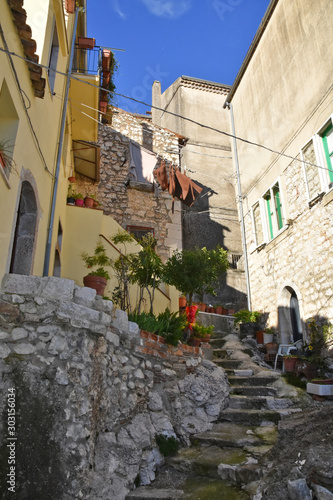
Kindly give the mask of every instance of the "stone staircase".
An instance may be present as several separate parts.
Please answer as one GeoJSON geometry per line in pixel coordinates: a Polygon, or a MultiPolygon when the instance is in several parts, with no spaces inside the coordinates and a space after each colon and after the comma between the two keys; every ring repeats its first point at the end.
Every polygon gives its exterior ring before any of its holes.
{"type": "Polygon", "coordinates": [[[230,387],[230,406],[221,412],[219,420],[211,430],[192,436],[192,447],[181,449],[177,455],[167,460],[167,465],[160,471],[156,481],[150,487],[140,487],[128,494],[126,499],[137,500],[142,499],[161,500],[184,499],[193,500],[202,499],[213,500],[222,498],[242,500],[252,498],[261,476],[261,466],[265,455],[274,445],[277,439],[277,427],[279,420],[297,409],[293,408],[293,402],[287,397],[279,397],[280,374],[253,361],[251,348],[234,332],[215,331],[215,338],[211,341],[213,350],[213,361],[227,371],[230,387]]]}

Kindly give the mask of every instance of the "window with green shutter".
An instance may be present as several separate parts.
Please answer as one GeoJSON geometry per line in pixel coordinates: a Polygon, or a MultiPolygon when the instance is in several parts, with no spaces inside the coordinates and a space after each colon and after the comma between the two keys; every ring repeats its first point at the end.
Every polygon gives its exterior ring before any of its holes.
{"type": "Polygon", "coordinates": [[[321,135],[326,164],[328,170],[330,182],[333,182],[333,128],[332,123],[330,123],[327,128],[323,131],[321,135]]]}
{"type": "Polygon", "coordinates": [[[262,196],[263,197],[252,206],[252,219],[253,223],[256,247],[259,247],[263,243],[267,242],[273,239],[285,225],[284,220],[285,220],[279,182],[277,182],[262,196]]]}

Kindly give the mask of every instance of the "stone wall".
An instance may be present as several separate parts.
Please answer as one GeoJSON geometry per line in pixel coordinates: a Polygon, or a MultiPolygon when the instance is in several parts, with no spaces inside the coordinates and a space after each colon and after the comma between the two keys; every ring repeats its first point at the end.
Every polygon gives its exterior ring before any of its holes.
{"type": "Polygon", "coordinates": [[[279,327],[281,333],[285,336],[284,341],[289,341],[285,325],[281,325],[281,311],[286,305],[284,298],[284,291],[288,289],[295,290],[299,303],[303,329],[306,333],[305,322],[308,318],[315,316],[319,319],[333,321],[333,289],[332,285],[333,277],[332,267],[333,229],[333,197],[331,192],[321,198],[311,207],[309,207],[301,161],[296,160],[287,167],[282,176],[283,182],[284,205],[287,215],[288,223],[283,232],[259,250],[253,250],[254,240],[252,223],[249,211],[245,217],[247,242],[249,243],[249,265],[251,280],[251,292],[253,309],[267,312],[270,325],[279,327]]]}
{"type": "MultiPolygon", "coordinates": [[[[0,322],[1,424],[1,471],[8,470],[8,411],[7,396],[11,388],[15,389],[15,440],[10,441],[14,449],[14,475],[17,498],[68,500],[76,498],[123,500],[137,479],[148,485],[154,477],[156,468],[164,462],[154,439],[157,434],[176,436],[185,446],[189,441],[189,435],[210,428],[228,402],[228,382],[224,371],[203,357],[201,350],[184,346],[169,348],[160,338],[140,331],[135,323],[129,322],[125,312],[113,309],[112,302],[97,298],[93,289],[77,287],[73,281],[59,278],[41,278],[28,276],[6,275],[3,281],[0,299],[0,322]]],[[[12,498],[6,483],[6,474],[1,474],[2,498],[12,498]]]]}
{"type": "Polygon", "coordinates": [[[89,191],[96,196],[106,215],[111,215],[125,230],[128,225],[152,228],[157,239],[157,252],[164,261],[170,256],[170,250],[182,248],[182,239],[180,201],[175,201],[174,215],[171,210],[172,202],[169,193],[157,189],[153,190],[152,185],[140,186],[128,182],[128,176],[130,157],[130,140],[152,151],[158,155],[158,167],[162,158],[175,164],[179,164],[179,136],[165,129],[151,124],[151,119],[140,115],[134,115],[118,109],[113,116],[112,126],[101,124],[99,130],[99,141],[101,154],[100,165],[100,183],[96,185],[80,176],[76,187],[77,191],[85,193],[89,191]],[[169,152],[174,150],[174,154],[169,152]]]}

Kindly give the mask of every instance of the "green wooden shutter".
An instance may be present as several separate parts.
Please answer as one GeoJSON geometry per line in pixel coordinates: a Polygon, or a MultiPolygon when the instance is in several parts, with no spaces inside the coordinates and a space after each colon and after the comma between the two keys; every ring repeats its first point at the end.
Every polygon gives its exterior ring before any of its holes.
{"type": "Polygon", "coordinates": [[[332,137],[330,142],[329,144],[328,138],[332,133],[333,135],[333,127],[331,123],[325,130],[322,135],[323,146],[327,165],[329,174],[330,181],[333,182],[333,145],[332,147],[333,142],[332,137]]]}
{"type": "Polygon", "coordinates": [[[283,226],[282,213],[280,197],[279,186],[274,186],[273,191],[274,195],[276,212],[277,216],[278,229],[280,230],[283,226]]]}
{"type": "Polygon", "coordinates": [[[269,226],[270,237],[272,240],[274,236],[273,225],[273,214],[271,205],[270,200],[271,202],[271,196],[269,195],[267,195],[265,199],[266,199],[267,211],[269,226]]]}

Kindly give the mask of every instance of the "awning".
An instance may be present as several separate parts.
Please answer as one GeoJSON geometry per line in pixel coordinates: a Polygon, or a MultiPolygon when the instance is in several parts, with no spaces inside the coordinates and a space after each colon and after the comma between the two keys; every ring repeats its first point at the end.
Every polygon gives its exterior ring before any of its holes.
{"type": "Polygon", "coordinates": [[[76,172],[89,178],[97,182],[99,181],[100,148],[96,144],[85,141],[79,140],[73,140],[73,150],[75,170],[76,172]]]}

